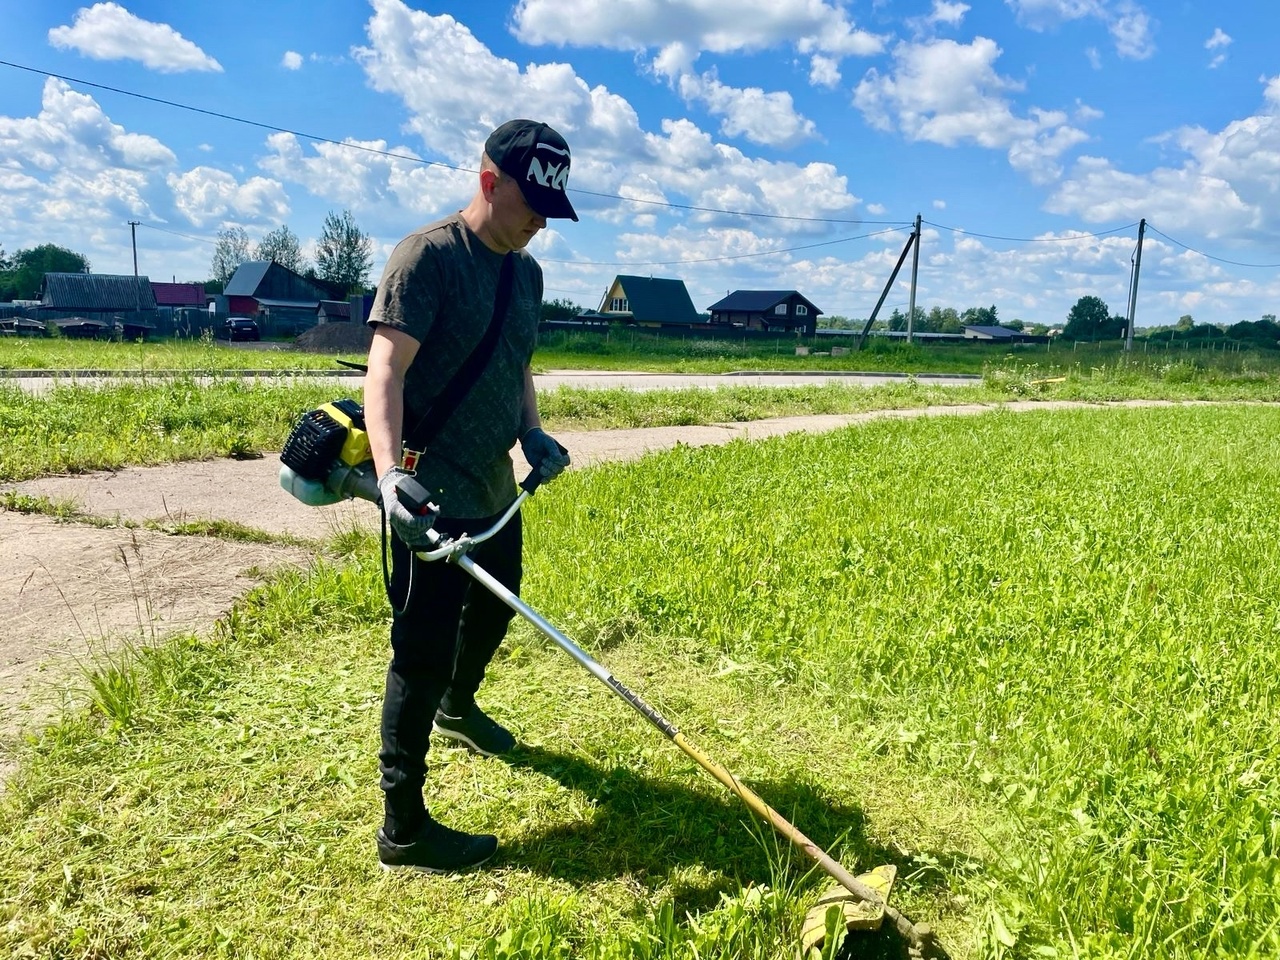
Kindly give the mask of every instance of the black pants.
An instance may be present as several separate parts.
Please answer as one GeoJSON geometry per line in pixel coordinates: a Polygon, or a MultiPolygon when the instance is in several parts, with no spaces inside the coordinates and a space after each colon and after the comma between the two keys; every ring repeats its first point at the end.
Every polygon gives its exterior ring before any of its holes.
{"type": "MultiPolygon", "coordinates": [[[[435,713],[443,702],[451,716],[470,708],[487,666],[499,647],[514,612],[456,565],[442,561],[427,562],[415,557],[393,532],[390,595],[393,611],[391,642],[393,654],[387,674],[381,725],[380,769],[387,824],[398,833],[411,829],[421,821],[426,810],[423,797],[429,737],[435,713]]],[[[522,571],[522,541],[520,517],[517,513],[497,535],[473,549],[470,558],[514,592],[518,594],[522,571]]],[[[435,528],[449,536],[485,531],[497,517],[474,520],[439,519],[435,528]]]]}

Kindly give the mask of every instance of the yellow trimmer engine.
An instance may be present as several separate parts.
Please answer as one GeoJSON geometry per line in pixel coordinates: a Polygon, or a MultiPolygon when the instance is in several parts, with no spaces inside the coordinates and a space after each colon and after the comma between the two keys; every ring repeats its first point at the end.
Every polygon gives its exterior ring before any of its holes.
{"type": "Polygon", "coordinates": [[[376,473],[361,405],[351,399],[340,399],[305,414],[292,430],[281,453],[280,485],[304,504],[319,506],[335,503],[343,499],[358,498],[377,503],[379,496],[376,473]]]}

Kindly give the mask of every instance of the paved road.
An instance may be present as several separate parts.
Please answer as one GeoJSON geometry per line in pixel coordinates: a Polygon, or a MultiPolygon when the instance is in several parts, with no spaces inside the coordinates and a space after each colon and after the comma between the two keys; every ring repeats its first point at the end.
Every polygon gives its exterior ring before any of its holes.
{"type": "MultiPolygon", "coordinates": [[[[535,386],[540,390],[553,390],[561,386],[591,389],[625,389],[639,391],[665,389],[679,389],[754,386],[774,387],[833,383],[869,387],[904,381],[909,375],[902,373],[835,373],[829,372],[795,373],[747,372],[714,375],[681,375],[618,371],[551,371],[535,376],[535,386]]],[[[102,384],[125,379],[121,377],[105,376],[90,373],[86,375],[0,377],[0,386],[13,385],[28,393],[39,394],[60,383],[102,384]]],[[[981,382],[981,376],[960,374],[920,374],[914,379],[923,386],[967,386],[981,382]]],[[[331,382],[359,379],[358,375],[301,373],[290,374],[269,371],[249,375],[254,378],[264,378],[331,382]]]]}

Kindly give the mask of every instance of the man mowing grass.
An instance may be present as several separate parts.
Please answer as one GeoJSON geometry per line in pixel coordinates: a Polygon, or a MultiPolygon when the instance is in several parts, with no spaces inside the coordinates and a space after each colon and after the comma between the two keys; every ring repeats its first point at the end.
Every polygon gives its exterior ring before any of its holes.
{"type": "MultiPolygon", "coordinates": [[[[393,612],[390,659],[382,714],[380,763],[385,819],[376,839],[383,868],[445,873],[478,866],[497,852],[496,836],[462,832],[438,823],[424,804],[425,760],[432,732],[486,755],[504,754],[516,746],[512,735],[475,705],[475,695],[514,613],[452,563],[422,561],[413,551],[425,548],[434,518],[412,514],[397,498],[397,482],[414,475],[441,510],[433,525],[447,536],[489,528],[516,496],[509,452],[517,438],[529,463],[546,481],[568,466],[569,455],[541,429],[530,366],[543,291],[542,269],[524,249],[549,218],[578,219],[565,192],[570,160],[567,142],[548,125],[516,119],[497,128],[486,140],[477,191],[466,208],[403,239],[389,258],[369,321],[374,330],[365,383],[365,418],[392,543],[388,592],[393,612]]],[[[476,548],[472,556],[513,592],[518,592],[522,568],[522,540],[518,514],[498,535],[476,548]]]]}

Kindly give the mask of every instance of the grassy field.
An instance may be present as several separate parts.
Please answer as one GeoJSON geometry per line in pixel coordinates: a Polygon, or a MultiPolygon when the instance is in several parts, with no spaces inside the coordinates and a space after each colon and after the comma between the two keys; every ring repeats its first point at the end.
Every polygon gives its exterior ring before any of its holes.
{"type": "MultiPolygon", "coordinates": [[[[280,379],[200,378],[183,376],[139,379],[118,384],[94,385],[63,383],[40,395],[30,395],[0,380],[0,428],[7,442],[0,448],[0,482],[23,480],[38,476],[228,456],[252,456],[278,450],[300,414],[338,396],[359,398],[361,380],[342,378],[327,384],[280,379]]],[[[871,388],[835,384],[800,387],[724,387],[713,390],[655,391],[561,389],[539,395],[540,411],[551,430],[585,430],[689,425],[820,414],[839,414],[972,403],[994,404],[1015,400],[1068,400],[1094,402],[1145,399],[1188,401],[1280,401],[1280,376],[1245,366],[1199,365],[1182,359],[1158,364],[1130,362],[1057,371],[1030,362],[988,367],[980,384],[962,387],[925,387],[911,379],[871,388]]]]}
{"type": "MultiPolygon", "coordinates": [[[[828,435],[676,451],[568,474],[528,504],[526,598],[816,839],[858,869],[889,860],[903,869],[897,902],[912,918],[932,923],[956,958],[1274,956],[1280,949],[1280,732],[1276,646],[1280,584],[1280,410],[1240,407],[1061,412],[877,423],[828,435]]],[[[16,957],[127,957],[776,958],[790,955],[803,913],[823,881],[748,822],[746,812],[571,661],[519,625],[492,669],[484,700],[526,743],[510,762],[433,752],[433,804],[457,826],[495,828],[505,847],[492,870],[456,878],[389,878],[376,871],[371,840],[379,812],[375,750],[387,618],[375,543],[362,543],[349,560],[283,576],[247,597],[214,632],[127,657],[97,675],[93,709],[68,717],[34,745],[0,803],[0,945],[16,957]]]]}
{"type": "MultiPolygon", "coordinates": [[[[973,342],[912,344],[871,337],[865,350],[832,357],[832,348],[852,348],[857,338],[824,337],[808,339],[746,340],[692,333],[684,337],[662,337],[623,328],[605,333],[554,331],[542,334],[534,360],[535,370],[588,369],[686,373],[723,373],[738,370],[944,372],[980,374],[993,367],[1015,368],[1030,365],[1056,373],[1131,364],[1154,369],[1177,362],[1234,373],[1242,371],[1280,372],[1280,351],[1250,350],[1236,352],[1232,345],[1148,343],[1141,340],[1127,357],[1119,342],[998,345],[973,342]],[[811,347],[811,354],[797,357],[794,348],[799,341],[811,347]]],[[[293,350],[288,342],[266,344],[266,349],[211,340],[171,340],[127,343],[0,337],[0,370],[95,370],[139,373],[167,371],[191,372],[335,370],[337,358],[363,363],[364,355],[310,353],[293,350]]]]}

